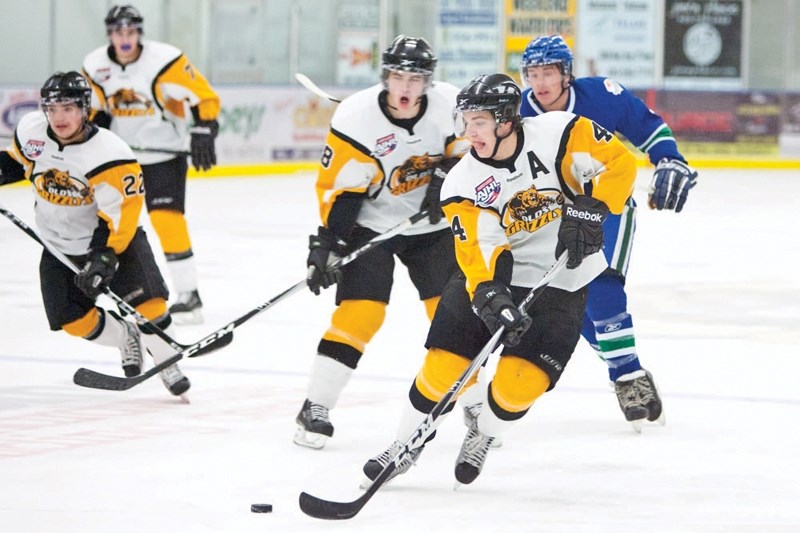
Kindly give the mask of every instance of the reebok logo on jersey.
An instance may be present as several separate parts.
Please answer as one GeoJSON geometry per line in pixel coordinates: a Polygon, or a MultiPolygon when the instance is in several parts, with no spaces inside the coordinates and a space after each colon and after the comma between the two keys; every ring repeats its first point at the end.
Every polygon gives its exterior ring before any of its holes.
{"type": "Polygon", "coordinates": [[[608,333],[620,330],[622,328],[622,324],[619,322],[611,324],[607,324],[604,328],[604,333],[608,333]]]}
{"type": "Polygon", "coordinates": [[[376,139],[376,146],[373,152],[376,156],[381,157],[385,156],[389,154],[394,151],[398,144],[398,142],[394,134],[392,134],[376,139]]]}
{"type": "Polygon", "coordinates": [[[489,207],[498,197],[501,190],[501,185],[492,175],[482,182],[475,188],[476,196],[475,202],[478,207],[489,207]]]}
{"type": "Polygon", "coordinates": [[[43,153],[44,145],[44,141],[32,140],[32,139],[27,141],[27,142],[23,148],[24,153],[28,158],[35,159],[43,153]]]}
{"type": "Polygon", "coordinates": [[[566,205],[566,217],[575,219],[584,220],[592,222],[601,223],[604,221],[604,217],[602,213],[598,212],[593,212],[586,210],[577,209],[571,205],[566,205]]]}

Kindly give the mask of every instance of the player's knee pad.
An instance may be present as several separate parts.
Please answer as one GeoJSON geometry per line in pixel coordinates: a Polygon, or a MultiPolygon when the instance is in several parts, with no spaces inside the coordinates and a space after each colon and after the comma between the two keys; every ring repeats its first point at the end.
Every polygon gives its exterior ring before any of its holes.
{"type": "Polygon", "coordinates": [[[499,361],[492,381],[490,385],[490,393],[495,404],[502,409],[511,413],[523,412],[530,408],[534,401],[546,391],[550,383],[548,375],[540,368],[527,360],[513,356],[502,356],[499,361]]]}
{"type": "Polygon", "coordinates": [[[165,299],[158,297],[146,301],[134,308],[143,316],[151,322],[163,322],[167,314],[167,303],[165,299]]]}
{"type": "Polygon", "coordinates": [[[368,300],[344,300],[333,313],[330,329],[323,335],[323,340],[347,344],[362,353],[369,342],[384,322],[386,311],[386,303],[368,300]]]}
{"type": "Polygon", "coordinates": [[[78,337],[88,338],[97,331],[99,325],[101,320],[100,314],[97,307],[93,307],[82,317],[69,323],[62,325],[63,330],[70,335],[78,337]]]}
{"type": "Polygon", "coordinates": [[[429,298],[423,301],[429,321],[432,321],[437,307],[439,302],[441,298],[439,295],[435,297],[429,298]]]}
{"type": "MultiPolygon", "coordinates": [[[[435,403],[439,401],[466,369],[471,362],[465,358],[444,350],[433,348],[428,351],[422,368],[416,376],[414,387],[423,397],[435,403]]],[[[473,384],[477,378],[477,372],[467,384],[473,384]]]]}
{"type": "Polygon", "coordinates": [[[159,238],[163,250],[165,254],[180,254],[191,250],[191,244],[188,231],[188,227],[184,215],[178,211],[159,209],[149,212],[150,221],[159,238]]]}

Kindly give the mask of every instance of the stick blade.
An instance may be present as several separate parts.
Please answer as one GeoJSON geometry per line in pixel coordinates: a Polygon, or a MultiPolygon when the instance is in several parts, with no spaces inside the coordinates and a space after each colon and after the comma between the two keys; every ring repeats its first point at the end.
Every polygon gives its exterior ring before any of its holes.
{"type": "Polygon", "coordinates": [[[73,383],[83,387],[105,390],[120,391],[127,390],[139,383],[138,378],[126,378],[104,374],[82,367],[77,370],[73,377],[73,383]]]}
{"type": "Polygon", "coordinates": [[[233,331],[231,330],[218,337],[210,343],[200,347],[197,351],[188,355],[189,358],[192,358],[209,354],[230,344],[233,340],[233,331]]]}
{"type": "Polygon", "coordinates": [[[301,510],[307,515],[316,518],[328,520],[343,520],[353,518],[361,509],[366,501],[363,496],[351,502],[336,502],[322,499],[302,491],[299,497],[299,505],[301,510]]]}

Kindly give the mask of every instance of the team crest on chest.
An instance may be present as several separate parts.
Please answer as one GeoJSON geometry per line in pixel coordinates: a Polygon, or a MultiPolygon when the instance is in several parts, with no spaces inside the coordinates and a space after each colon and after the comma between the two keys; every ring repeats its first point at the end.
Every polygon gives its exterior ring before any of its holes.
{"type": "Polygon", "coordinates": [[[108,66],[103,68],[100,68],[96,70],[94,75],[94,79],[96,79],[98,83],[102,83],[108,80],[111,76],[111,70],[108,66]]]}
{"type": "Polygon", "coordinates": [[[401,195],[420,187],[430,182],[430,178],[434,168],[443,161],[443,156],[439,155],[431,155],[426,154],[411,156],[404,163],[396,168],[391,172],[390,187],[392,195],[401,195]]]}
{"type": "Polygon", "coordinates": [[[23,148],[23,151],[26,156],[31,159],[35,159],[43,153],[45,143],[42,141],[29,139],[23,148]]]}
{"type": "Polygon", "coordinates": [[[137,92],[133,89],[121,88],[108,98],[108,103],[112,116],[146,116],[155,114],[153,102],[147,95],[137,92]]]}
{"type": "Polygon", "coordinates": [[[501,184],[494,176],[490,176],[475,187],[475,191],[476,195],[475,200],[476,205],[480,207],[488,207],[497,199],[501,191],[501,184]]]}
{"type": "Polygon", "coordinates": [[[503,215],[503,225],[506,229],[506,234],[510,236],[521,231],[534,232],[551,222],[561,217],[561,211],[564,201],[563,191],[552,189],[537,190],[533,185],[527,189],[516,193],[507,203],[503,215]]]}
{"type": "Polygon", "coordinates": [[[376,145],[374,150],[374,154],[378,157],[383,157],[388,155],[394,151],[398,144],[398,142],[394,134],[390,134],[380,138],[376,139],[376,145]]]}
{"type": "Polygon", "coordinates": [[[93,203],[93,196],[88,186],[80,181],[71,177],[68,171],[63,171],[59,169],[51,168],[33,178],[36,191],[41,198],[53,204],[71,206],[87,205],[93,203]]]}

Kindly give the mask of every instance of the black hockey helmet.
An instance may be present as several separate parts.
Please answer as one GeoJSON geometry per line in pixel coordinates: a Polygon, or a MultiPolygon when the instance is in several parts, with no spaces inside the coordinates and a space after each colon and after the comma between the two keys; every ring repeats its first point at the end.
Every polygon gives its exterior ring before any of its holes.
{"type": "Polygon", "coordinates": [[[115,5],[110,10],[104,19],[108,35],[114,30],[125,27],[134,28],[141,34],[143,33],[143,18],[139,11],[134,7],[130,5],[115,5]]]}
{"type": "Polygon", "coordinates": [[[466,85],[459,93],[457,97],[456,113],[458,117],[465,111],[492,111],[497,125],[510,121],[516,129],[520,123],[519,111],[521,103],[521,93],[520,89],[511,77],[501,73],[482,75],[475,78],[466,85]]]}
{"type": "Polygon", "coordinates": [[[390,71],[396,71],[418,73],[426,77],[426,87],[429,86],[438,60],[434,55],[431,46],[424,38],[416,38],[398,35],[382,55],[382,77],[384,85],[390,71]]]}
{"type": "Polygon", "coordinates": [[[40,90],[40,103],[43,108],[56,103],[75,103],[82,109],[88,112],[91,104],[91,96],[92,90],[86,78],[76,71],[70,71],[68,72],[57,72],[47,79],[40,90]]]}

